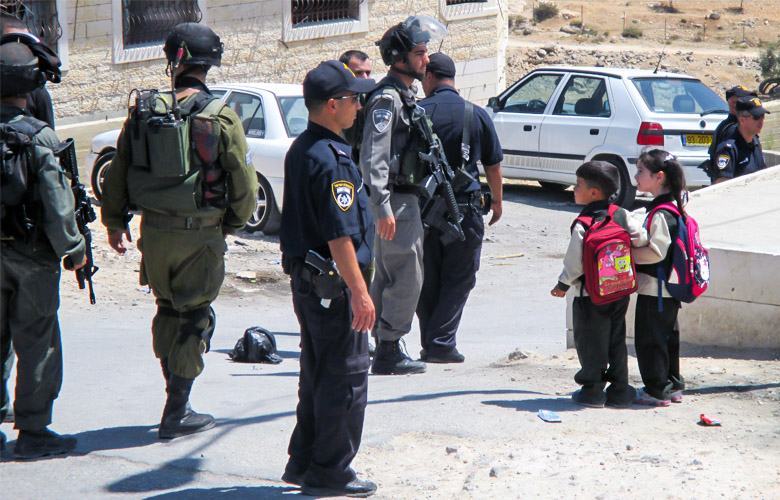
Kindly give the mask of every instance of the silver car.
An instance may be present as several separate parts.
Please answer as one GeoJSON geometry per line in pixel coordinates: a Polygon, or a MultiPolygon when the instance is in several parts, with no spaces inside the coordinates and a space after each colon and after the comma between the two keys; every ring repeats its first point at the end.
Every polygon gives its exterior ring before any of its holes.
{"type": "MultiPolygon", "coordinates": [[[[304,104],[301,85],[275,84],[229,84],[215,85],[209,88],[214,95],[221,98],[242,120],[253,165],[257,173],[258,185],[255,210],[245,229],[250,232],[262,231],[266,234],[277,234],[280,228],[284,177],[284,158],[293,140],[307,128],[308,112],[304,104]]],[[[92,141],[91,152],[87,155],[85,165],[87,174],[91,182],[94,195],[99,201],[102,197],[102,184],[115,153],[117,141],[121,130],[117,129],[97,135],[92,141]]]]}
{"type": "Polygon", "coordinates": [[[688,187],[708,186],[710,181],[700,166],[709,159],[708,150],[715,128],[728,114],[728,104],[699,80],[688,75],[647,70],[593,67],[553,66],[534,70],[496,97],[491,98],[486,108],[493,121],[504,152],[502,168],[504,177],[537,180],[544,188],[561,189],[576,183],[575,171],[584,161],[603,160],[615,164],[620,172],[620,189],[613,202],[626,206],[632,205],[636,194],[634,175],[639,154],[646,149],[661,148],[675,155],[684,168],[688,187]]]}

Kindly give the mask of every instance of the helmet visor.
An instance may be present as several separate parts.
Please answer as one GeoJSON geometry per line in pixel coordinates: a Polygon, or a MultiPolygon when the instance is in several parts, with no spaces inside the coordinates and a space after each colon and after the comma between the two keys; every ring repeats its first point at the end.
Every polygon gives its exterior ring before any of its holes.
{"type": "Polygon", "coordinates": [[[436,43],[441,41],[448,34],[447,30],[443,24],[429,16],[425,15],[418,15],[407,18],[402,25],[405,31],[415,45],[422,43],[436,43]]]}

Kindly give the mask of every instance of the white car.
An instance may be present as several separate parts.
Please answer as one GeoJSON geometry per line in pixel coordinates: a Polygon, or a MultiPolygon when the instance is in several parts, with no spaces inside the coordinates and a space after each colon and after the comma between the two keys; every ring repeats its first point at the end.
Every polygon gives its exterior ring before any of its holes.
{"type": "Polygon", "coordinates": [[[490,99],[486,108],[493,121],[504,152],[502,170],[504,177],[537,180],[544,188],[561,189],[576,183],[575,170],[585,161],[602,160],[615,164],[620,170],[620,189],[613,202],[629,207],[634,202],[636,162],[642,151],[657,148],[663,149],[675,155],[684,168],[688,187],[709,186],[710,180],[700,166],[709,159],[708,150],[715,128],[728,114],[728,104],[699,80],[688,75],[647,70],[594,67],[552,66],[534,70],[496,97],[490,99]]]}
{"type": "MultiPolygon", "coordinates": [[[[255,84],[229,84],[215,85],[209,88],[214,95],[221,98],[242,120],[253,165],[257,173],[258,185],[255,210],[245,229],[250,232],[262,231],[266,234],[276,234],[280,228],[284,177],[284,158],[293,140],[306,129],[309,111],[305,108],[301,85],[259,83],[255,84]]],[[[99,201],[102,197],[102,182],[115,154],[117,141],[121,130],[117,129],[97,135],[92,141],[91,152],[87,155],[85,164],[87,175],[91,182],[94,195],[99,201]]]]}

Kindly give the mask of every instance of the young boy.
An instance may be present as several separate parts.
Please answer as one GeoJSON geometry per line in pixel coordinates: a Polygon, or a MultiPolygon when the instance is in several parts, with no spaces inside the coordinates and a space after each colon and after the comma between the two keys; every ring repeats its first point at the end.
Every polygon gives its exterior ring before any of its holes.
{"type": "MultiPolygon", "coordinates": [[[[625,316],[629,301],[628,295],[603,305],[594,305],[584,287],[583,242],[587,228],[581,223],[575,223],[572,229],[571,239],[564,260],[564,269],[551,293],[554,297],[564,297],[567,290],[573,285],[576,291],[573,306],[573,327],[575,344],[581,368],[574,378],[582,387],[571,395],[574,403],[582,406],[599,408],[606,406],[621,408],[629,407],[635,396],[635,389],[628,384],[628,377],[625,316]],[[611,383],[604,394],[604,388],[607,382],[611,383]]],[[[617,191],[619,184],[619,175],[617,167],[604,161],[592,161],[583,164],[576,171],[577,181],[574,187],[574,199],[577,204],[585,205],[579,216],[591,217],[595,220],[603,220],[611,207],[607,199],[617,191]]],[[[628,231],[633,246],[637,246],[642,239],[642,225],[632,219],[624,209],[620,208],[613,214],[613,220],[628,231]]]]}

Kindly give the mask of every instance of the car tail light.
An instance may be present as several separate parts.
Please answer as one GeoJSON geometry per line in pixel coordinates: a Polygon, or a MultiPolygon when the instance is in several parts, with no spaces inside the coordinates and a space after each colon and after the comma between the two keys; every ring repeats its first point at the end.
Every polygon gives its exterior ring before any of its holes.
{"type": "Polygon", "coordinates": [[[664,146],[664,141],[663,128],[660,123],[642,122],[637,137],[637,145],[660,146],[664,146]]]}

